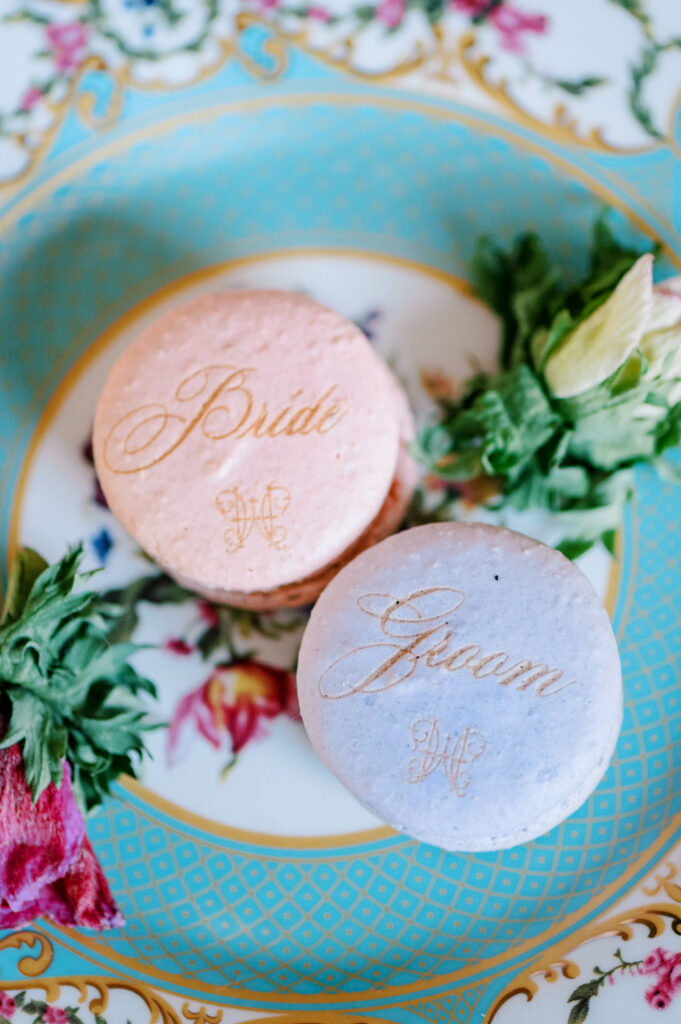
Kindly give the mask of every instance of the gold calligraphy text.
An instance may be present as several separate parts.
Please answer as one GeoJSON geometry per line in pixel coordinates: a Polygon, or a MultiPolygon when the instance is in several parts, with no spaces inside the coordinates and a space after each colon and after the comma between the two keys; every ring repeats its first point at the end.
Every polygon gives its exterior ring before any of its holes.
{"type": "Polygon", "coordinates": [[[256,400],[257,371],[252,367],[241,368],[225,365],[211,365],[192,372],[176,388],[170,403],[151,403],[138,406],[125,415],[112,427],[104,442],[104,461],[111,471],[118,474],[136,473],[156,465],[166,459],[191,436],[200,433],[207,441],[218,442],[227,438],[237,439],[319,434],[326,434],[338,424],[347,411],[345,402],[334,397],[335,384],[318,397],[304,398],[302,388],[297,389],[282,405],[272,409],[267,400],[256,400]]]}
{"type": "Polygon", "coordinates": [[[290,494],[286,489],[275,484],[268,484],[259,502],[254,496],[246,500],[241,493],[238,486],[228,488],[219,493],[216,499],[216,507],[228,524],[223,534],[228,554],[241,549],[255,526],[268,544],[278,550],[283,548],[286,535],[285,528],[275,522],[287,510],[290,500],[290,494]]]}
{"type": "Polygon", "coordinates": [[[414,722],[411,727],[411,737],[414,750],[420,755],[409,762],[407,779],[408,783],[418,783],[423,781],[438,768],[442,769],[452,791],[459,797],[463,797],[470,783],[470,775],[463,767],[477,760],[486,750],[486,741],[480,732],[468,726],[459,737],[446,734],[441,738],[438,720],[432,717],[414,722]]]}
{"type": "Polygon", "coordinates": [[[456,614],[464,604],[465,594],[456,588],[432,587],[415,591],[401,598],[381,593],[362,595],[357,605],[366,615],[379,620],[381,633],[386,640],[357,648],[344,655],[325,669],[318,682],[319,694],[326,699],[343,699],[358,693],[379,693],[403,684],[413,676],[417,668],[442,670],[452,673],[463,670],[477,680],[493,677],[499,685],[522,691],[532,690],[539,697],[551,696],[574,684],[574,680],[562,682],[564,671],[523,657],[514,663],[508,652],[501,650],[485,653],[478,642],[461,641],[457,634],[456,614]]]}

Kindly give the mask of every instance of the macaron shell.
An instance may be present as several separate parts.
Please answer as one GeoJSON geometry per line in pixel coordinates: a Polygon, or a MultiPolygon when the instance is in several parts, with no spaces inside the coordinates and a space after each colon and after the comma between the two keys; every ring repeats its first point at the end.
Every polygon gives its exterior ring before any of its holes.
{"type": "Polygon", "coordinates": [[[193,580],[176,573],[170,573],[181,585],[200,594],[211,602],[262,611],[286,607],[299,607],[313,603],[345,564],[364,550],[387,537],[399,527],[407,511],[418,476],[418,470],[405,445],[402,445],[398,461],[396,475],[385,502],[378,515],[359,539],[336,559],[317,573],[288,585],[273,590],[244,592],[202,588],[193,580]]]}
{"type": "Polygon", "coordinates": [[[615,745],[623,713],[619,654],[605,609],[583,574],[558,552],[506,530],[475,524],[436,524],[397,534],[358,557],[335,577],[313,611],[300,651],[298,681],[301,712],[313,746],[339,778],[372,810],[398,830],[451,850],[494,850],[527,841],[551,828],[583,803],[604,772],[615,745]],[[503,670],[525,663],[541,668],[533,682],[531,669],[506,682],[503,670]]]}
{"type": "Polygon", "coordinates": [[[94,436],[95,460],[105,494],[114,513],[154,559],[203,588],[246,591],[274,589],[318,571],[347,549],[378,515],[396,472],[400,424],[393,391],[383,366],[359,329],[336,313],[301,295],[269,291],[236,291],[200,297],[154,323],[125,352],[112,369],[97,406],[94,436]]]}

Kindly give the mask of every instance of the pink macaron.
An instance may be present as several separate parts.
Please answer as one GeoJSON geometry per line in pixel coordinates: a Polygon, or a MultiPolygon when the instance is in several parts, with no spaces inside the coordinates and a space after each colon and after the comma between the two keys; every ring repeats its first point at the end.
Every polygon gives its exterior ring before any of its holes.
{"type": "Polygon", "coordinates": [[[212,600],[258,609],[312,602],[342,564],[399,527],[415,484],[416,471],[406,449],[413,436],[413,421],[402,389],[355,324],[302,294],[253,290],[204,295],[168,313],[146,329],[114,364],[98,401],[94,429],[94,455],[101,484],[112,511],[144,550],[179,581],[212,600]]]}

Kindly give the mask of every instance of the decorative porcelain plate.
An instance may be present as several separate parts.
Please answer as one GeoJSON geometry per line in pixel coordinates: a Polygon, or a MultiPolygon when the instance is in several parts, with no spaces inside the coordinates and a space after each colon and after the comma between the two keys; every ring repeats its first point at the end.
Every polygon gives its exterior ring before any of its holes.
{"type": "MultiPolygon", "coordinates": [[[[590,224],[605,205],[622,237],[660,240],[669,269],[681,265],[681,7],[670,0],[324,0],[313,3],[284,0],[0,0],[0,513],[4,550],[26,541],[52,559],[81,538],[102,589],[117,591],[133,638],[156,645],[137,659],[159,688],[158,721],[138,783],[121,778],[114,798],[89,821],[88,831],[127,921],[125,928],[98,934],[45,923],[0,937],[0,1021],[15,1024],[283,1021],[494,1022],[498,1024],[636,1024],[677,1019],[681,1006],[681,488],[642,472],[612,557],[596,549],[581,561],[611,613],[625,669],[625,719],[615,758],[595,793],[567,822],[529,845],[491,854],[450,855],[395,834],[362,808],[316,759],[298,718],[292,674],[303,613],[259,615],[216,608],[177,588],[142,556],[108,511],[94,474],[89,442],[95,400],[110,365],[141,326],[175,303],[216,286],[269,286],[303,290],[354,319],[402,378],[420,417],[447,382],[494,362],[498,325],[467,287],[471,253],[481,232],[507,241],[520,230],[536,229],[569,268],[584,266],[590,224]]],[[[550,541],[551,524],[536,518],[511,523],[550,541]]]]}

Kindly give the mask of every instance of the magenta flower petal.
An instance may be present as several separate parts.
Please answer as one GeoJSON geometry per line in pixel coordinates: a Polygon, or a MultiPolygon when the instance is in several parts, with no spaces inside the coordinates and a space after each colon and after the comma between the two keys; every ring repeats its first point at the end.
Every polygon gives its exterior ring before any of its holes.
{"type": "Polygon", "coordinates": [[[64,905],[72,915],[71,923],[99,930],[105,928],[122,927],[124,920],[114,901],[106,877],[86,835],[74,865],[69,869],[63,879],[54,886],[64,901],[64,905]]]}
{"type": "Polygon", "coordinates": [[[26,784],[20,745],[0,750],[0,908],[4,905],[11,910],[19,910],[26,904],[36,900],[48,884],[63,876],[76,857],[85,835],[85,825],[81,814],[76,805],[71,786],[70,766],[65,762],[62,784],[58,790],[51,782],[35,805],[26,784]]]}
{"type": "Polygon", "coordinates": [[[48,917],[61,924],[97,928],[119,927],[124,921],[113,900],[106,878],[86,836],[84,820],[76,804],[71,785],[71,771],[68,762],[64,762],[63,780],[59,790],[51,782],[35,804],[26,783],[20,744],[0,751],[0,928],[15,928],[28,923],[40,916],[48,917]]]}
{"type": "Polygon", "coordinates": [[[184,656],[193,653],[194,647],[188,643],[183,639],[179,637],[171,637],[166,640],[164,645],[165,649],[172,653],[184,656]]]}
{"type": "Polygon", "coordinates": [[[657,947],[645,958],[640,968],[640,972],[645,974],[650,973],[656,973],[667,965],[669,961],[669,954],[661,947],[657,947]]]}
{"type": "Polygon", "coordinates": [[[68,1024],[69,1018],[65,1009],[54,1006],[49,1006],[44,1012],[42,1019],[43,1024],[68,1024]]]}
{"type": "Polygon", "coordinates": [[[16,1001],[7,992],[0,991],[0,1016],[10,1019],[17,1009],[16,1001]]]}
{"type": "Polygon", "coordinates": [[[218,625],[219,619],[218,612],[216,606],[208,601],[202,600],[198,602],[198,609],[201,619],[210,626],[214,626],[218,625]]]}
{"type": "Polygon", "coordinates": [[[19,106],[19,110],[30,110],[41,100],[43,95],[41,91],[34,87],[30,87],[24,94],[19,106]]]}
{"type": "Polygon", "coordinates": [[[406,0],[382,0],[376,9],[376,17],[388,27],[395,28],[400,24],[406,11],[406,0]]]}
{"type": "Polygon", "coordinates": [[[672,1002],[673,996],[673,992],[666,978],[661,978],[656,985],[645,991],[645,997],[648,1003],[653,1007],[657,1009],[664,1009],[672,1002]]]}
{"type": "Polygon", "coordinates": [[[74,864],[67,870],[63,878],[45,886],[36,899],[28,902],[17,910],[6,909],[0,901],[0,928],[16,928],[32,922],[36,917],[47,917],[59,924],[80,927],[89,927],[99,931],[105,928],[122,927],[124,919],[116,906],[106,879],[87,837],[85,837],[74,864]]]}
{"type": "Polygon", "coordinates": [[[85,26],[79,21],[59,24],[55,23],[49,24],[46,28],[46,38],[53,47],[69,50],[78,49],[84,47],[88,39],[88,32],[85,26]]]}

